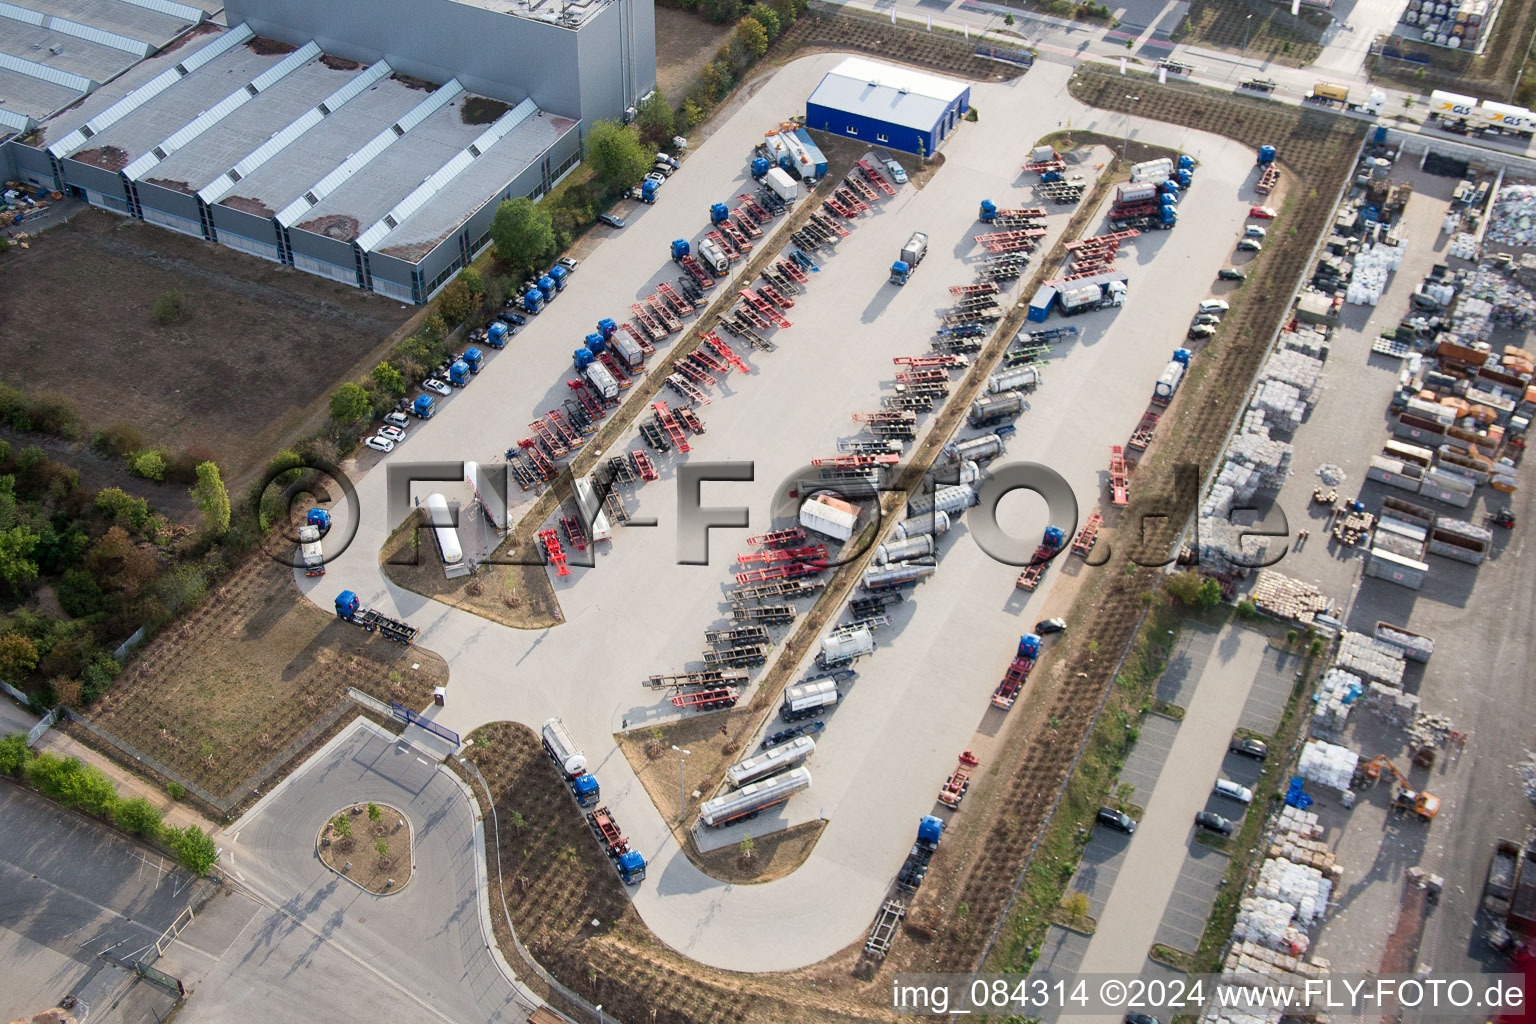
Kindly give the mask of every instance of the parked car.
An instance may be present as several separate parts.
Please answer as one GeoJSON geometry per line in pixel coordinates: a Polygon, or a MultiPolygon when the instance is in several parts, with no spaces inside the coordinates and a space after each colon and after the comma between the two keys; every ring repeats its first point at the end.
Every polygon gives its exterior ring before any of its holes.
{"type": "Polygon", "coordinates": [[[1187,335],[1189,340],[1200,340],[1212,337],[1216,332],[1215,327],[1209,324],[1195,324],[1189,330],[1187,335]]]}
{"type": "Polygon", "coordinates": [[[1039,621],[1033,631],[1040,636],[1066,632],[1067,624],[1064,619],[1058,617],[1039,621]]]}
{"type": "Polygon", "coordinates": [[[645,180],[654,182],[658,187],[664,184],[667,176],[659,171],[652,171],[645,176],[645,180]]]}
{"type": "Polygon", "coordinates": [[[1198,828],[1213,832],[1225,836],[1231,836],[1235,825],[1231,820],[1213,812],[1203,811],[1196,814],[1195,823],[1198,828]]]}
{"type": "Polygon", "coordinates": [[[423,389],[434,393],[441,396],[446,396],[452,394],[452,388],[448,383],[434,377],[424,379],[421,385],[423,389]]]}
{"type": "Polygon", "coordinates": [[[518,300],[514,298],[506,301],[502,312],[498,314],[498,319],[516,326],[525,326],[528,322],[527,317],[512,308],[518,300]]]}
{"type": "Polygon", "coordinates": [[[1223,314],[1229,311],[1230,307],[1226,301],[1221,299],[1211,298],[1199,302],[1198,309],[1198,313],[1214,313],[1223,314]]]}
{"type": "Polygon", "coordinates": [[[396,411],[388,414],[383,417],[383,422],[387,425],[405,429],[409,422],[409,417],[403,412],[396,411]]]}
{"type": "Polygon", "coordinates": [[[561,257],[556,262],[557,265],[563,267],[569,272],[573,272],[579,265],[580,262],[570,257],[561,257]]]}
{"type": "Polygon", "coordinates": [[[1263,219],[1273,219],[1277,216],[1277,212],[1272,208],[1265,206],[1252,206],[1248,214],[1249,217],[1263,219]]]}
{"type": "Polygon", "coordinates": [[[609,213],[604,213],[599,215],[597,219],[602,223],[613,228],[620,229],[625,226],[625,222],[623,218],[609,213]]]}
{"type": "Polygon", "coordinates": [[[1259,225],[1247,225],[1244,232],[1245,237],[1263,239],[1267,237],[1267,229],[1259,225]]]}
{"type": "Polygon", "coordinates": [[[896,184],[904,184],[908,182],[908,176],[903,167],[895,159],[886,159],[885,166],[896,184]]]}
{"type": "Polygon", "coordinates": [[[1221,317],[1213,313],[1201,313],[1194,316],[1193,323],[1197,325],[1218,325],[1221,321],[1221,317]]]}
{"type": "Polygon", "coordinates": [[[400,427],[386,424],[380,427],[378,431],[378,436],[389,440],[398,443],[404,439],[405,435],[405,431],[400,427]]]}
{"type": "Polygon", "coordinates": [[[1266,759],[1268,751],[1267,744],[1262,741],[1251,738],[1234,736],[1229,744],[1229,751],[1261,761],[1266,759]]]}
{"type": "Polygon", "coordinates": [[[372,436],[364,441],[365,446],[371,449],[385,453],[392,452],[395,446],[394,441],[382,436],[372,436]]]}
{"type": "Polygon", "coordinates": [[[664,152],[658,151],[653,158],[656,162],[667,164],[675,169],[679,166],[679,162],[675,157],[664,152]]]}
{"type": "Polygon", "coordinates": [[[669,177],[676,169],[670,164],[662,162],[653,163],[653,174],[659,174],[664,178],[669,177]]]}
{"type": "Polygon", "coordinates": [[[1262,251],[1262,243],[1255,239],[1251,238],[1244,238],[1237,243],[1236,250],[1243,252],[1252,252],[1256,253],[1262,251]]]}
{"type": "Polygon", "coordinates": [[[1241,270],[1233,268],[1223,268],[1219,270],[1217,275],[1219,279],[1231,281],[1242,281],[1246,280],[1246,273],[1241,270]]]}
{"type": "Polygon", "coordinates": [[[1231,799],[1244,804],[1252,803],[1253,793],[1249,788],[1227,779],[1218,779],[1214,785],[1213,792],[1217,795],[1231,799]]]}
{"type": "Polygon", "coordinates": [[[1103,807],[1096,813],[1096,819],[1099,823],[1116,830],[1131,835],[1136,829],[1136,822],[1128,815],[1114,808],[1103,807]]]}

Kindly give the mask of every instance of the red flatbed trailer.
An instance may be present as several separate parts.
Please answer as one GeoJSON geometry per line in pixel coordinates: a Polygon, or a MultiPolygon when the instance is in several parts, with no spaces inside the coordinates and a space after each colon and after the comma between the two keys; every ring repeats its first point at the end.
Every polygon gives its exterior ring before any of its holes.
{"type": "Polygon", "coordinates": [[[640,326],[653,340],[658,342],[664,340],[668,333],[652,315],[649,309],[644,305],[636,303],[631,305],[632,312],[634,319],[640,326]]]}
{"type": "Polygon", "coordinates": [[[671,697],[672,706],[690,710],[705,711],[734,706],[739,698],[739,691],[733,687],[698,690],[671,697]]]}
{"type": "Polygon", "coordinates": [[[1071,553],[1087,558],[1096,542],[1097,533],[1103,521],[1102,515],[1098,513],[1093,513],[1079,532],[1070,547],[1071,553]]]}
{"type": "Polygon", "coordinates": [[[741,251],[735,246],[733,241],[726,237],[719,230],[713,230],[706,233],[706,237],[716,242],[726,254],[729,261],[734,262],[740,260],[742,256],[741,251]]]}
{"type": "Polygon", "coordinates": [[[1123,446],[1111,446],[1110,465],[1111,489],[1111,504],[1117,507],[1125,507],[1129,505],[1128,484],[1128,473],[1123,446]]]}
{"type": "Polygon", "coordinates": [[[694,312],[694,306],[679,294],[667,282],[662,282],[657,285],[658,291],[672,307],[678,315],[683,316],[688,315],[694,312]]]}
{"type": "Polygon", "coordinates": [[[738,564],[755,564],[770,565],[791,562],[813,563],[824,561],[827,555],[827,548],[823,545],[818,544],[794,548],[766,548],[762,550],[738,556],[738,564]]]}
{"type": "Polygon", "coordinates": [[[802,268],[792,260],[779,260],[775,265],[776,269],[795,282],[803,284],[808,282],[808,277],[802,268]]]}
{"type": "Polygon", "coordinates": [[[793,325],[774,307],[750,288],[739,291],[740,295],[758,314],[782,328],[788,328],[793,325]]]}
{"type": "Polygon", "coordinates": [[[1271,162],[1265,167],[1255,187],[1257,192],[1262,195],[1269,195],[1278,183],[1280,174],[1278,166],[1271,162]]]}
{"type": "Polygon", "coordinates": [[[786,296],[771,284],[765,282],[758,285],[758,291],[768,301],[783,311],[794,306],[794,300],[786,296]]]}
{"type": "Polygon", "coordinates": [[[1059,551],[1059,547],[1042,542],[1033,553],[1030,565],[1026,566],[1017,579],[1016,584],[1018,588],[1028,591],[1035,590],[1044,576],[1051,562],[1052,557],[1059,551]]]}
{"type": "Polygon", "coordinates": [[[641,450],[634,450],[629,453],[630,462],[643,481],[657,481],[659,475],[646,454],[641,450]]]}
{"type": "Polygon", "coordinates": [[[587,389],[584,379],[567,380],[567,386],[575,395],[581,407],[594,422],[605,417],[608,409],[587,389]]]}
{"type": "Polygon", "coordinates": [[[763,207],[754,196],[747,194],[742,194],[737,197],[741,207],[750,216],[754,218],[761,224],[767,224],[772,218],[772,214],[763,207]]]}
{"type": "Polygon", "coordinates": [[[1145,450],[1150,443],[1161,415],[1157,412],[1147,411],[1143,416],[1130,438],[1127,446],[1132,449],[1139,450],[1145,450]]]}
{"type": "Polygon", "coordinates": [[[606,807],[600,807],[594,811],[587,814],[588,823],[600,843],[608,854],[615,857],[627,850],[627,839],[623,837],[610,812],[606,807]]]}
{"type": "Polygon", "coordinates": [[[540,439],[551,454],[558,458],[567,454],[568,450],[554,433],[552,427],[543,420],[536,420],[529,424],[530,429],[534,431],[536,436],[540,439]]]}
{"type": "Polygon", "coordinates": [[[796,527],[747,538],[747,544],[754,546],[783,547],[802,542],[806,539],[808,533],[802,528],[796,527]]]}
{"type": "Polygon", "coordinates": [[[997,254],[1027,250],[1031,250],[1037,246],[1039,241],[1046,233],[1046,228],[1029,228],[974,236],[976,242],[984,247],[989,253],[997,254]]]}
{"type": "Polygon", "coordinates": [[[1035,659],[1019,655],[1013,659],[1003,679],[995,690],[991,702],[994,706],[1006,711],[1013,706],[1035,663],[1035,659]]]}
{"type": "Polygon", "coordinates": [[[888,196],[895,194],[895,188],[874,165],[870,160],[860,160],[856,164],[867,181],[888,196]]]}
{"type": "Polygon", "coordinates": [[[579,520],[573,517],[562,517],[561,522],[562,529],[567,538],[578,551],[584,552],[587,547],[587,543],[584,531],[579,520]]]}
{"type": "Polygon", "coordinates": [[[872,203],[877,201],[878,197],[874,189],[864,180],[850,174],[845,180],[846,185],[851,188],[867,202],[872,203]]]}
{"type": "Polygon", "coordinates": [[[691,450],[684,433],[665,401],[660,401],[652,403],[652,410],[658,422],[667,433],[675,448],[681,452],[687,452],[691,450]]]}
{"type": "Polygon", "coordinates": [[[555,530],[549,529],[538,532],[538,537],[544,547],[549,560],[557,569],[557,575],[562,577],[569,574],[566,557],[555,530]]]}
{"type": "Polygon", "coordinates": [[[701,288],[707,289],[713,287],[715,282],[695,256],[688,255],[680,258],[679,263],[687,273],[698,283],[701,288]]]}
{"type": "Polygon", "coordinates": [[[731,214],[731,222],[737,230],[752,238],[760,237],[763,233],[762,229],[756,219],[742,210],[738,209],[731,214]]]}
{"type": "Polygon", "coordinates": [[[967,749],[960,755],[957,767],[947,780],[938,797],[939,802],[953,809],[958,809],[967,792],[972,771],[979,765],[979,760],[967,749]]]}
{"type": "Polygon", "coordinates": [[[701,336],[702,342],[710,348],[722,359],[743,374],[749,372],[749,368],[735,351],[722,339],[712,331],[701,336]]]}

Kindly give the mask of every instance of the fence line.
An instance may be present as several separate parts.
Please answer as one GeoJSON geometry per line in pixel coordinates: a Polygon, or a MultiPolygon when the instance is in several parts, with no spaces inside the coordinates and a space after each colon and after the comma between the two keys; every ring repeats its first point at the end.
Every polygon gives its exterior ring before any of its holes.
{"type": "Polygon", "coordinates": [[[145,765],[164,777],[180,784],[200,799],[223,812],[233,805],[216,797],[206,789],[175,771],[89,719],[66,711],[62,717],[81,726],[101,740],[132,759],[145,765]]]}
{"type": "Polygon", "coordinates": [[[43,716],[38,723],[29,730],[26,744],[29,748],[34,745],[42,735],[50,729],[61,715],[61,709],[56,707],[43,716]]]}
{"type": "Polygon", "coordinates": [[[394,713],[390,705],[375,698],[353,687],[348,687],[346,692],[348,697],[360,705],[385,717],[393,717],[394,713]]]}
{"type": "Polygon", "coordinates": [[[30,708],[30,700],[28,696],[7,682],[0,681],[0,690],[25,707],[30,708]]]}

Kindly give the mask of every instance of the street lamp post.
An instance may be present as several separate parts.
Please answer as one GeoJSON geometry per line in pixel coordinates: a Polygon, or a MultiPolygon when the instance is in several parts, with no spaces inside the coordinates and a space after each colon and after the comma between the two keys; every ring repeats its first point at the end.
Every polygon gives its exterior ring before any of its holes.
{"type": "Polygon", "coordinates": [[[1242,50],[1240,55],[1245,56],[1247,43],[1249,38],[1249,31],[1253,14],[1248,14],[1245,18],[1245,32],[1242,50]]]}
{"type": "Polygon", "coordinates": [[[1131,121],[1134,109],[1134,104],[1139,101],[1139,96],[1126,95],[1126,99],[1133,105],[1127,110],[1127,119],[1125,129],[1125,135],[1122,146],[1122,160],[1126,159],[1126,155],[1128,148],[1128,139],[1131,126],[1131,121]]]}
{"type": "Polygon", "coordinates": [[[686,807],[686,787],[684,767],[684,758],[692,753],[675,745],[672,745],[671,749],[679,754],[680,800],[679,823],[681,828],[685,821],[686,807]]]}
{"type": "Polygon", "coordinates": [[[599,1024],[603,1024],[604,1019],[603,1014],[603,1004],[597,1004],[595,1008],[597,1012],[599,1024]]]}

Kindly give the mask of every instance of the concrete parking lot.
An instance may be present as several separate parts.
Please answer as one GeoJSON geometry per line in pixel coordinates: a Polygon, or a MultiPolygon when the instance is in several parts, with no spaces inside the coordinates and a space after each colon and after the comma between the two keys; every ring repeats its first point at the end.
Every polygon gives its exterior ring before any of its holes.
{"type": "MultiPolygon", "coordinates": [[[[725,887],[688,863],[610,737],[674,712],[637,683],[647,675],[698,664],[704,630],[720,619],[729,560],[749,534],[775,527],[771,497],[780,480],[856,431],[850,413],[875,408],[892,375],[891,356],[924,353],[951,285],[971,282],[977,204],[986,197],[1003,206],[1032,206],[1032,189],[1017,170],[1031,141],[1063,124],[1118,133],[1122,120],[1079,107],[1066,92],[1067,69],[1044,65],[1017,82],[973,87],[973,103],[990,113],[946,142],[944,167],[923,191],[907,186],[863,218],[799,299],[771,354],[742,353],[755,372],[733,376],[698,413],[708,426],[689,460],[754,460],[753,483],[706,486],[705,504],[750,508],[748,533],[714,530],[711,566],[678,565],[673,459],[661,459],[662,481],[640,489],[631,508],[660,528],[623,528],[591,568],[556,581],[565,625],[531,634],[510,630],[390,587],[379,574],[374,555],[391,526],[384,507],[384,473],[374,468],[357,483],[363,514],[357,538],[321,582],[299,578],[300,587],[325,609],[341,587],[424,628],[421,643],[448,658],[453,672],[446,707],[429,712],[461,734],[486,721],[563,716],[603,782],[605,800],[653,866],[634,896],[638,911],[665,942],[712,965],[748,971],[787,968],[821,959],[861,935],[959,750],[1002,729],[1007,719],[987,702],[1025,627],[1051,605],[1051,580],[1027,602],[1013,584],[1018,569],[993,563],[960,528],[950,532],[941,572],[917,592],[904,628],[885,635],[835,716],[812,766],[815,788],[786,805],[785,820],[829,819],[814,854],[794,875],[768,885],[725,887]],[[931,254],[904,289],[885,284],[893,253],[914,229],[930,233],[931,254]]],[[[1076,318],[1081,335],[1058,349],[1010,447],[1009,457],[1045,461],[1067,478],[1084,509],[1099,500],[1110,445],[1123,442],[1225,253],[1209,236],[1237,237],[1254,155],[1233,143],[1173,127],[1148,123],[1137,137],[1189,151],[1201,162],[1200,182],[1181,204],[1181,230],[1142,237],[1121,258],[1131,282],[1127,308],[1076,318]]],[[[686,161],[657,204],[587,257],[563,296],[389,459],[494,458],[563,387],[570,350],[600,316],[619,316],[663,269],[669,239],[695,236],[704,226],[709,200],[731,198],[746,186],[746,155],[763,130],[799,104],[836,55],[798,60],[767,82],[686,161]]],[[[1015,537],[1036,537],[1046,525],[1044,507],[1018,498],[999,506],[1004,525],[1015,537]]]]}
{"type": "Polygon", "coordinates": [[[92,1007],[91,1019],[134,1024],[167,1012],[175,999],[101,956],[152,960],[155,941],[191,905],[202,898],[210,883],[193,877],[162,856],[16,785],[0,782],[0,910],[0,963],[4,964],[4,984],[0,984],[0,1013],[6,1020],[27,1017],[55,1005],[71,992],[92,1007]]]}

